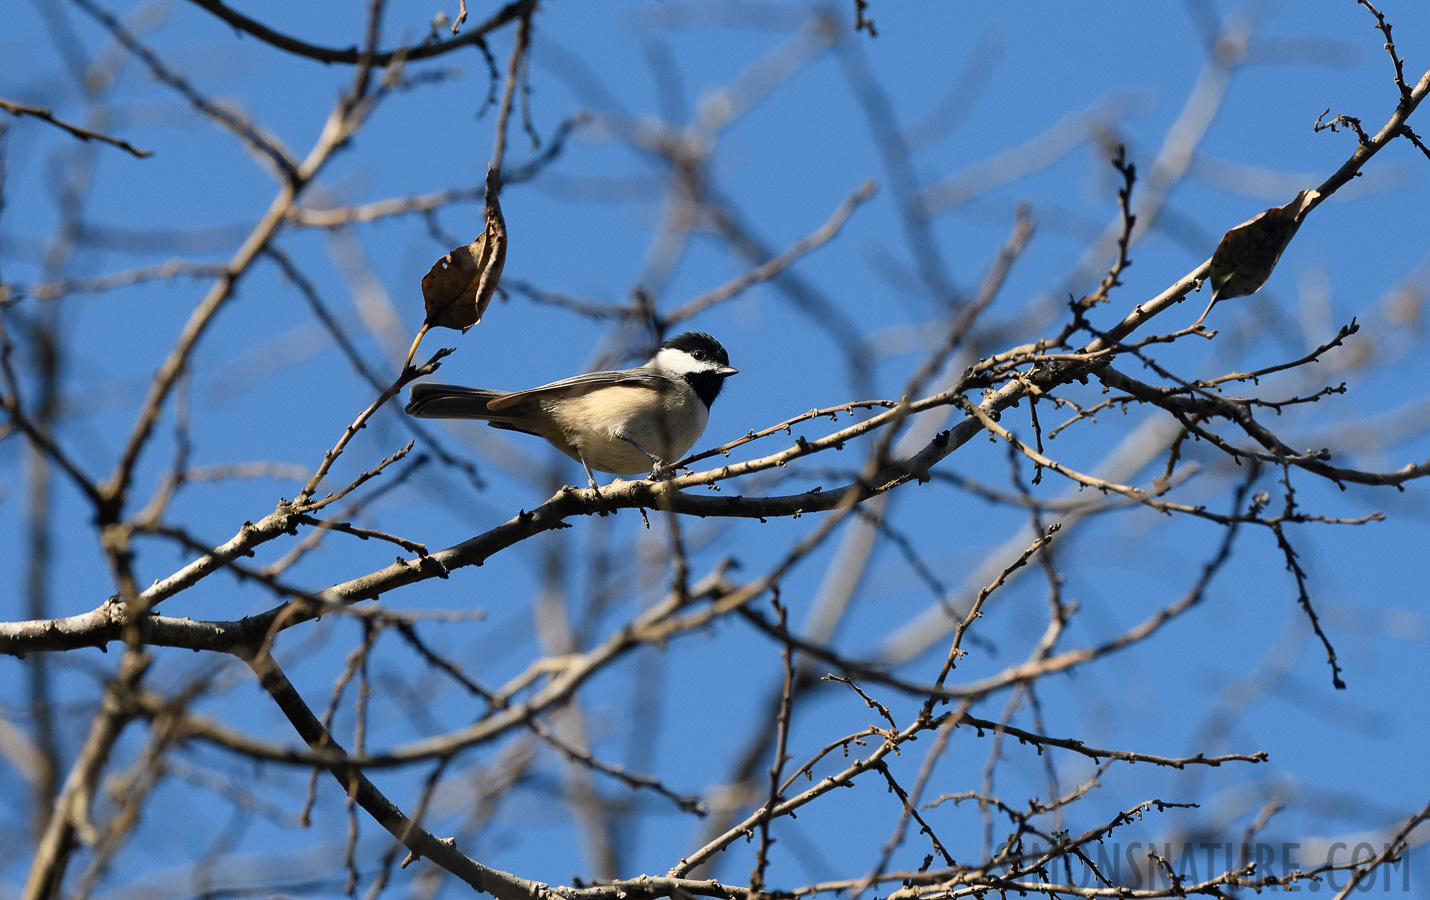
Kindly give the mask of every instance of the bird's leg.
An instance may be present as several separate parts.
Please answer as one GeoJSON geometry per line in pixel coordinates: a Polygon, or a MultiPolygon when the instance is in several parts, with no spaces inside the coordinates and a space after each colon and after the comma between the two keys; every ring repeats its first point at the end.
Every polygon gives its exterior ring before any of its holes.
{"type": "Polygon", "coordinates": [[[594,477],[593,470],[578,449],[577,456],[583,467],[588,477],[588,482],[590,487],[596,494],[599,499],[604,500],[596,481],[594,477]]]}
{"type": "Polygon", "coordinates": [[[661,459],[643,447],[636,441],[624,435],[619,435],[620,439],[634,446],[648,457],[652,464],[651,480],[660,480],[666,470],[661,459]]]}

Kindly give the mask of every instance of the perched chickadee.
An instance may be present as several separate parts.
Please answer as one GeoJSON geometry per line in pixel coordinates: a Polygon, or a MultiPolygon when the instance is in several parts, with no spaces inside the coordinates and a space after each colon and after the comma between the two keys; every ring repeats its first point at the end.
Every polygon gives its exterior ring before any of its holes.
{"type": "Polygon", "coordinates": [[[582,464],[593,488],[596,484],[592,469],[625,476],[651,470],[653,478],[688,452],[706,428],[709,408],[722,389],[725,378],[739,371],[729,366],[726,350],[709,334],[688,331],[664,342],[651,360],[639,368],[589,373],[531,389],[513,392],[429,383],[414,384],[406,413],[424,418],[467,418],[485,420],[493,427],[537,435],[582,464]]]}

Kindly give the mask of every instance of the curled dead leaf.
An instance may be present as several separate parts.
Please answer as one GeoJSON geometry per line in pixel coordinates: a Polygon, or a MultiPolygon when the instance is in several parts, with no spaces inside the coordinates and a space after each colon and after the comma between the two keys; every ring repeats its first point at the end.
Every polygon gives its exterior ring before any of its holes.
{"type": "Polygon", "coordinates": [[[404,367],[409,366],[423,336],[432,327],[445,327],[465,331],[480,321],[499,283],[507,252],[507,233],[499,202],[500,178],[498,171],[489,167],[485,188],[486,222],[483,233],[469,244],[455,248],[435,263],[421,281],[425,312],[424,323],[413,343],[404,367]]]}
{"type": "Polygon", "coordinates": [[[1301,190],[1292,201],[1282,206],[1270,208],[1225,233],[1210,261],[1208,280],[1212,287],[1212,298],[1206,310],[1193,327],[1200,325],[1213,306],[1220,300],[1249,295],[1259,290],[1270,277],[1282,254],[1296,233],[1307,212],[1320,198],[1319,190],[1301,190]]]}

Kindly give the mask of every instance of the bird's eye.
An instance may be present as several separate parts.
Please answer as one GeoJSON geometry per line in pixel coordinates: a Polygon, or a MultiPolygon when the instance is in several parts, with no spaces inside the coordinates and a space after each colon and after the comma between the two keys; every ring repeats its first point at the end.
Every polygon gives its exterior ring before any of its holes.
{"type": "Polygon", "coordinates": [[[706,358],[706,353],[702,350],[697,350],[692,352],[693,358],[698,361],[704,361],[706,358]]]}

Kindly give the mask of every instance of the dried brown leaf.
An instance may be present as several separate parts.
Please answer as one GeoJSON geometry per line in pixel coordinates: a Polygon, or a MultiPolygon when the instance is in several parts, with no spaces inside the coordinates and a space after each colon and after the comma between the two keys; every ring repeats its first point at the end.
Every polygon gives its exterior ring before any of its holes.
{"type": "Polygon", "coordinates": [[[407,361],[409,366],[424,333],[432,327],[445,327],[465,331],[479,322],[496,290],[503,270],[507,249],[507,233],[498,197],[500,187],[499,174],[489,167],[486,185],[486,224],[483,233],[469,244],[455,248],[435,263],[421,281],[425,312],[424,323],[414,342],[407,361]]]}
{"type": "MultiPolygon", "coordinates": [[[[1292,201],[1282,206],[1270,208],[1225,233],[1211,259],[1208,280],[1212,287],[1212,297],[1207,309],[1221,300],[1249,295],[1256,292],[1266,283],[1310,208],[1320,197],[1318,190],[1301,190],[1292,201]]],[[[1205,311],[1198,324],[1206,317],[1205,311]]]]}

